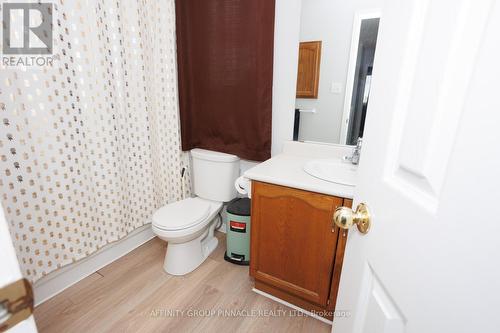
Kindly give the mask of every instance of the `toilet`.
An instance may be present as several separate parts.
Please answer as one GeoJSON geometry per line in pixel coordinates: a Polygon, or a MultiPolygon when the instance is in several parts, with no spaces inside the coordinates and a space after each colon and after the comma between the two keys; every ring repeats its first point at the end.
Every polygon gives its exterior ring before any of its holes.
{"type": "Polygon", "coordinates": [[[191,153],[193,169],[193,180],[195,197],[189,198],[163,206],[154,213],[152,219],[152,230],[160,238],[168,243],[164,266],[164,270],[171,275],[184,275],[196,269],[213,251],[217,247],[218,241],[214,234],[215,227],[221,220],[220,212],[224,203],[234,199],[237,195],[234,183],[239,175],[239,158],[233,155],[201,149],[192,149],[191,153]]]}

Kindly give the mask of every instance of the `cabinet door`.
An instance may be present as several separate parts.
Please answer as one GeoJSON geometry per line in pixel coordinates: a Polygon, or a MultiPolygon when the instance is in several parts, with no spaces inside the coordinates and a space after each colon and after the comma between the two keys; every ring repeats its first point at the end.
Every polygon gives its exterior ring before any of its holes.
{"type": "Polygon", "coordinates": [[[335,208],[342,205],[342,199],[330,196],[263,183],[253,181],[252,186],[251,268],[251,274],[257,280],[308,301],[326,307],[330,291],[338,233],[338,228],[332,229],[332,219],[335,208]]]}
{"type": "Polygon", "coordinates": [[[301,42],[299,49],[299,56],[297,80],[296,97],[299,98],[317,98],[318,94],[320,69],[321,47],[321,41],[314,41],[310,42],[301,42]]]}

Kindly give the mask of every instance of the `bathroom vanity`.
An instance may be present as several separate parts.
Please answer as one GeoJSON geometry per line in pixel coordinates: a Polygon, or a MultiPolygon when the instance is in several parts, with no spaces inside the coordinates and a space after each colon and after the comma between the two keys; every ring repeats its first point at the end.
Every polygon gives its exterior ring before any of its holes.
{"type": "Polygon", "coordinates": [[[352,148],[338,145],[329,145],[287,142],[283,153],[247,171],[244,175],[251,180],[252,204],[251,252],[250,275],[254,278],[256,291],[267,296],[273,297],[332,321],[340,278],[348,231],[339,228],[333,224],[333,215],[336,208],[342,206],[351,207],[354,186],[341,184],[323,180],[307,173],[303,168],[312,161],[337,160],[341,169],[355,171],[356,167],[349,163],[341,162],[342,156],[350,154],[352,148]]]}

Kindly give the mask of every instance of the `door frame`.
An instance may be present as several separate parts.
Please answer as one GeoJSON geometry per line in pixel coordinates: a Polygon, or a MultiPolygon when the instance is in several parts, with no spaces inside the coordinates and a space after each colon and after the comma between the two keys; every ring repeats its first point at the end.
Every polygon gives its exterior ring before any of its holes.
{"type": "Polygon", "coordinates": [[[343,113],[341,125],[340,140],[339,139],[340,144],[346,144],[349,125],[354,79],[357,58],[361,24],[362,20],[377,18],[381,19],[382,13],[381,9],[374,9],[372,10],[356,12],[354,16],[350,51],[347,76],[346,80],[343,113]]]}

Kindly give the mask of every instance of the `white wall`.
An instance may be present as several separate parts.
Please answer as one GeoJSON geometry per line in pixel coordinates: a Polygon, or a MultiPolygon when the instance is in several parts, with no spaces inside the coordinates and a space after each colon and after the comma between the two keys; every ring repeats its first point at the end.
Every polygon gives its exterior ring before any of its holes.
{"type": "Polygon", "coordinates": [[[322,50],[318,99],[297,99],[296,108],[317,109],[315,114],[301,113],[299,140],[305,140],[334,143],[339,143],[343,110],[345,87],[347,76],[353,21],[356,12],[373,10],[381,8],[384,0],[302,0],[300,41],[322,40],[322,50]],[[342,90],[340,94],[331,93],[332,82],[341,83],[342,90]]]}
{"type": "Polygon", "coordinates": [[[272,155],[276,155],[282,151],[284,141],[293,139],[293,129],[297,72],[298,62],[298,46],[299,42],[301,6],[302,0],[276,0],[275,15],[274,56],[273,82],[272,115],[272,155]]]}

